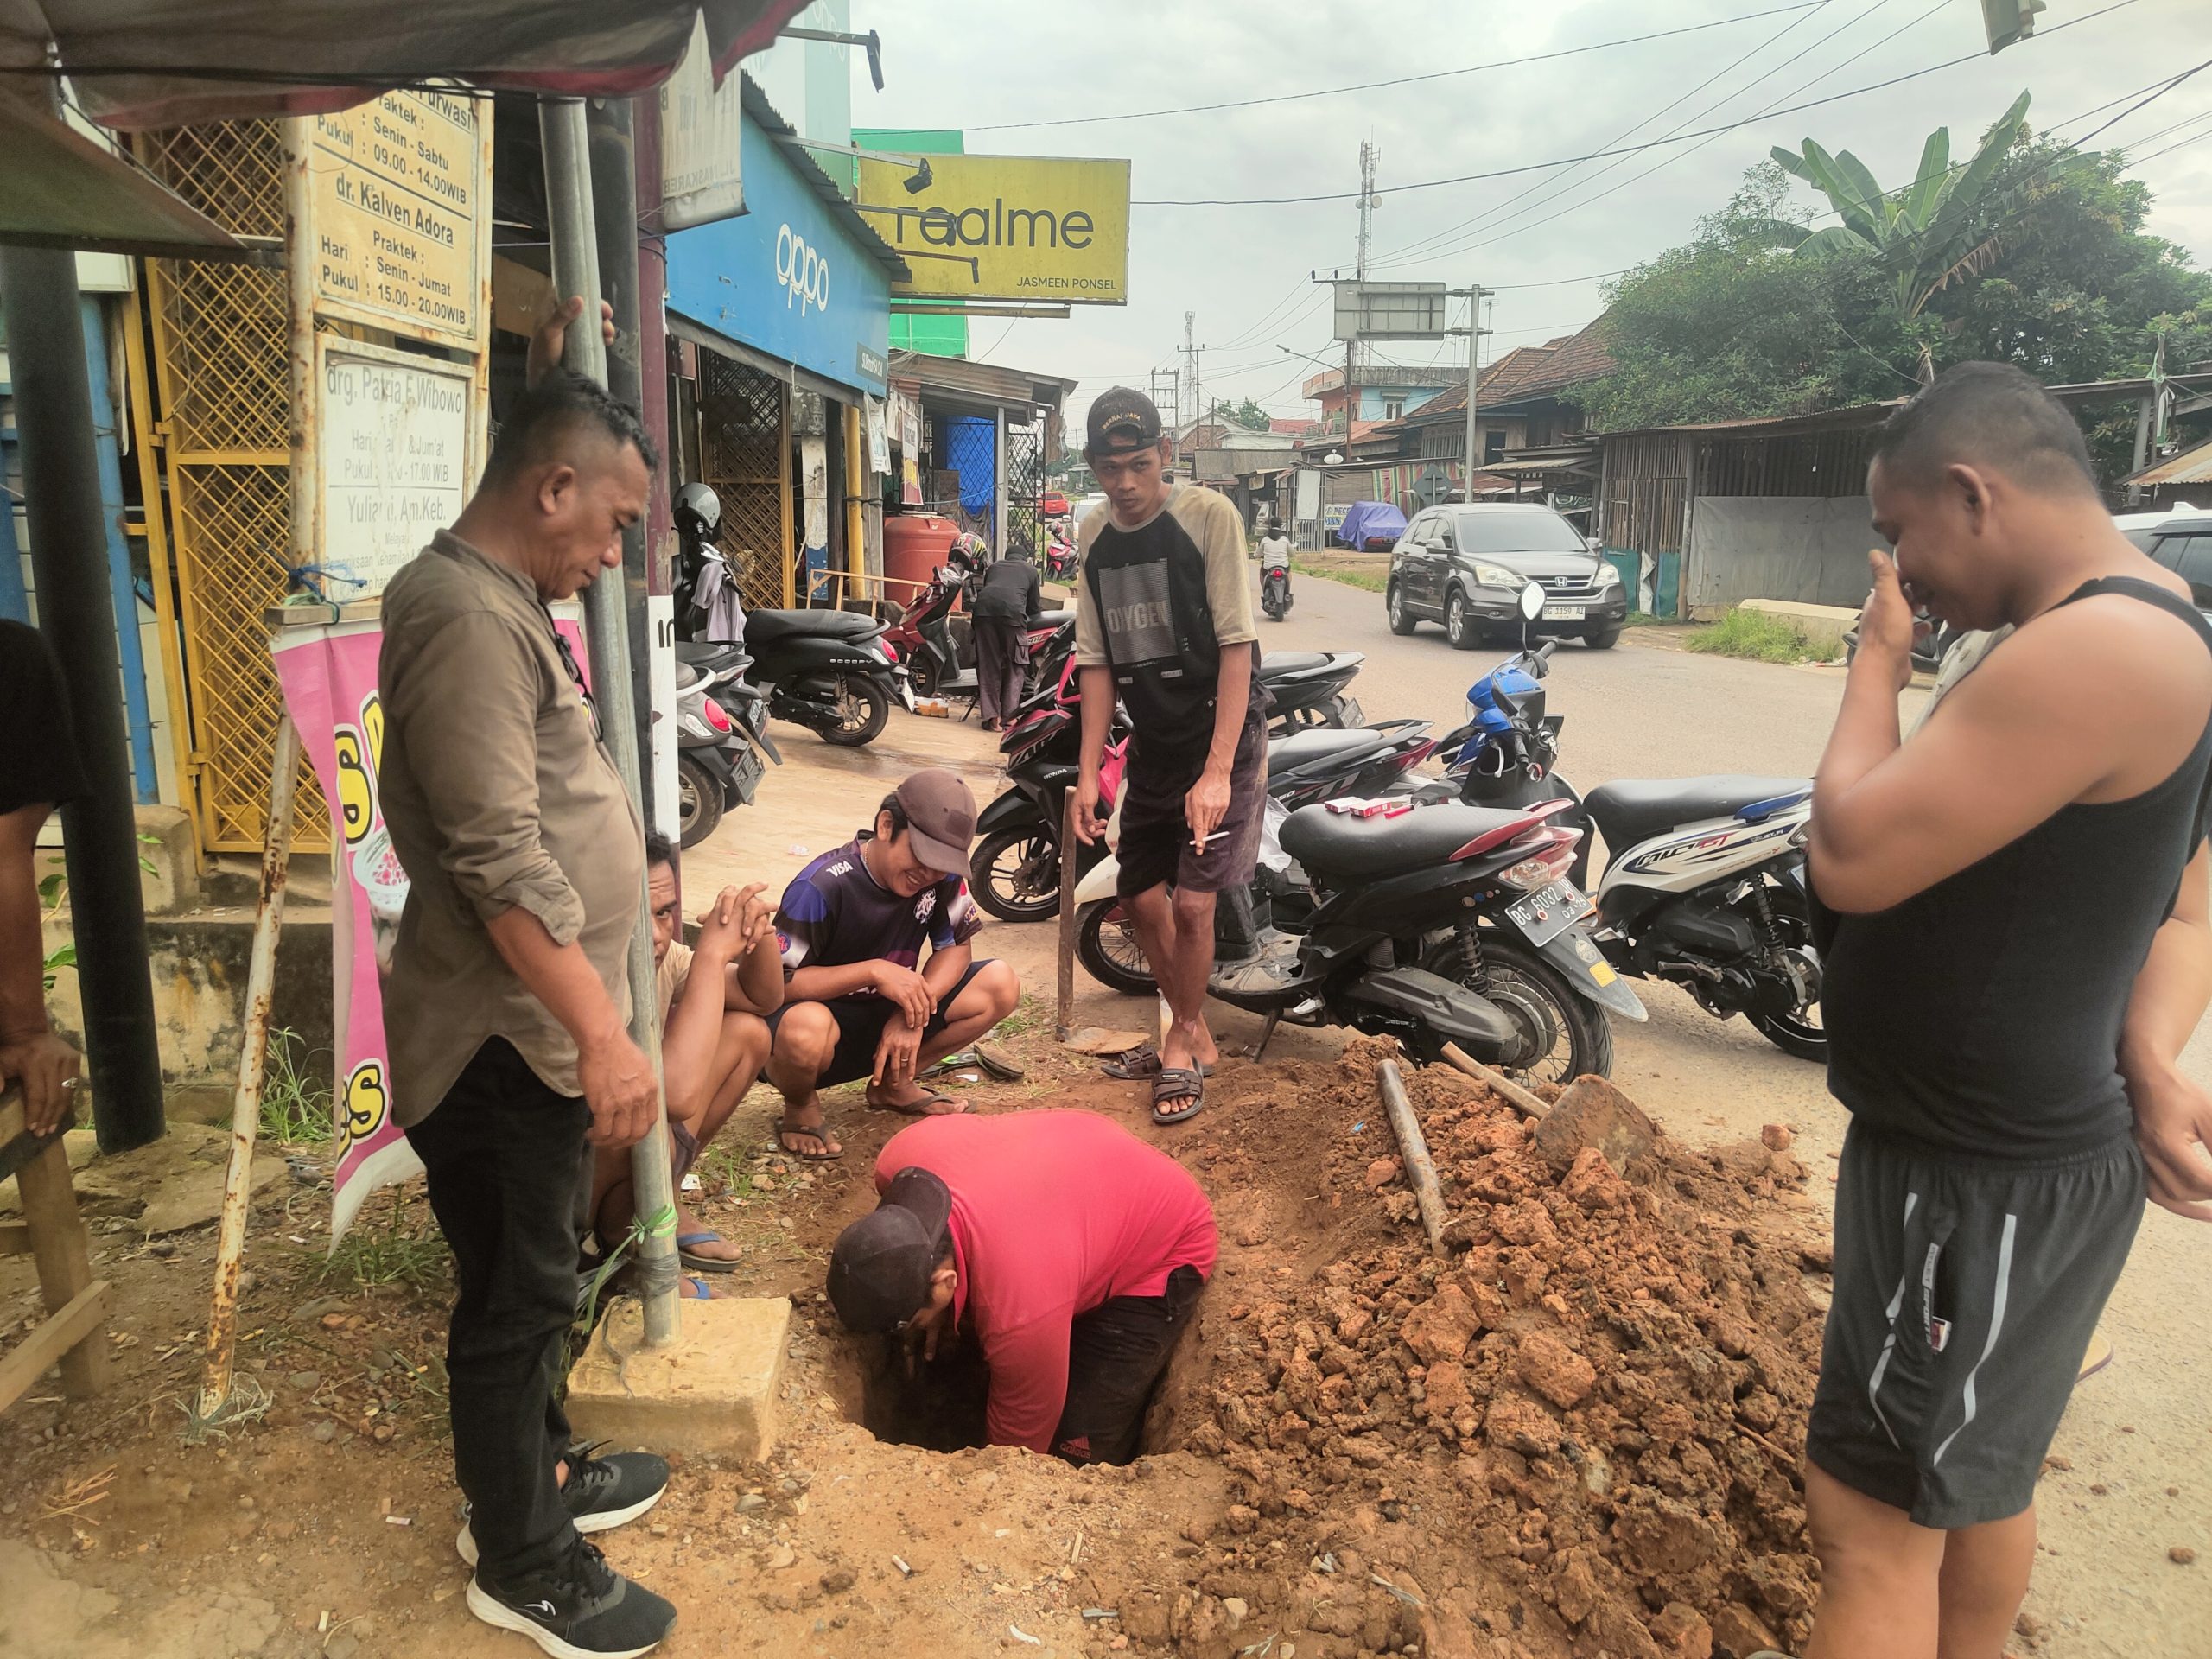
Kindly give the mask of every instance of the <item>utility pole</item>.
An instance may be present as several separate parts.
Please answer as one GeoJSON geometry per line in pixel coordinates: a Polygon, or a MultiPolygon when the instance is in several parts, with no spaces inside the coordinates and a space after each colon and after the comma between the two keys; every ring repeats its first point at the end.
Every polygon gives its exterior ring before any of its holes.
{"type": "MultiPolygon", "coordinates": [[[[1361,188],[1358,203],[1358,226],[1356,251],[1356,277],[1363,288],[1370,275],[1372,245],[1373,211],[1380,203],[1375,190],[1376,175],[1380,156],[1379,147],[1370,141],[1363,141],[1360,150],[1361,188]]],[[[1359,395],[1360,372],[1368,360],[1359,341],[1345,342],[1346,429],[1348,436],[1359,395]]]]}
{"type": "Polygon", "coordinates": [[[1471,505],[1474,500],[1475,472],[1481,463],[1478,423],[1478,365],[1480,337],[1491,331],[1480,326],[1481,302],[1491,291],[1473,283],[1465,290],[1448,290],[1453,297],[1468,297],[1470,303],[1469,324],[1465,329],[1451,331],[1468,335],[1466,421],[1465,429],[1465,499],[1471,505]]]}
{"type": "MultiPolygon", "coordinates": [[[[1203,423],[1204,416],[1198,364],[1198,349],[1194,343],[1194,311],[1185,310],[1185,344],[1183,348],[1188,365],[1187,380],[1192,404],[1191,417],[1193,423],[1192,444],[1194,448],[1196,437],[1195,424],[1203,423]]],[[[1179,394],[1177,426],[1183,424],[1182,405],[1179,394]]]]}
{"type": "Polygon", "coordinates": [[[1179,424],[1180,407],[1179,395],[1180,371],[1173,368],[1163,369],[1155,368],[1150,372],[1149,393],[1156,408],[1165,407],[1173,411],[1173,418],[1179,424]],[[1161,397],[1164,383],[1166,397],[1164,404],[1161,397]]]}

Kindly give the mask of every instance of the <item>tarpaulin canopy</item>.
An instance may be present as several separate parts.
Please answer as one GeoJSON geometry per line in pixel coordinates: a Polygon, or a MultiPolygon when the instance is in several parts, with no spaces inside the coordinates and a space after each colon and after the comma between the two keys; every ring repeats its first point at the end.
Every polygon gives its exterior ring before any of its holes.
{"type": "Polygon", "coordinates": [[[237,117],[310,114],[351,106],[397,86],[459,78],[481,86],[569,96],[631,96],[659,84],[683,58],[702,17],[717,82],[741,57],[766,47],[805,0],[0,0],[0,71],[23,83],[47,73],[50,45],[85,111],[106,126],[124,130],[154,129],[237,117]]]}
{"type": "Polygon", "coordinates": [[[1364,500],[1349,506],[1338,532],[1338,538],[1344,545],[1356,549],[1363,548],[1370,541],[1385,540],[1393,542],[1404,532],[1408,521],[1401,510],[1392,504],[1364,500]]]}

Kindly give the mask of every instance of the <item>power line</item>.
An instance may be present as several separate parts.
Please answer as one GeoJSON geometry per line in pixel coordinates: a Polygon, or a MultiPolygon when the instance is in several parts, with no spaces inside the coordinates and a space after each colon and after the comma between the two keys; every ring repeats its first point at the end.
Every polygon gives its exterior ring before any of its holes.
{"type": "Polygon", "coordinates": [[[965,131],[976,132],[1088,124],[1218,111],[1409,86],[1451,77],[1550,61],[1623,46],[1639,44],[1749,22],[1786,12],[1817,8],[1825,0],[1796,0],[1795,3],[1726,18],[1633,36],[1578,46],[1517,59],[1502,60],[1414,75],[1301,92],[1167,108],[1098,115],[967,125],[965,131]]]}
{"type": "MultiPolygon", "coordinates": [[[[1778,31],[1656,110],[1647,114],[1608,140],[1608,145],[1619,143],[1673,109],[1685,102],[1782,40],[1789,32],[1828,4],[1830,0],[1824,0],[1810,13],[1801,13],[1792,17],[1778,31]]],[[[1563,182],[1567,174],[1557,178],[1529,185],[1517,194],[1449,227],[1396,249],[1384,256],[1385,268],[1396,268],[1415,262],[1415,256],[1422,256],[1461,231],[1479,226],[1484,221],[1491,219],[1518,201],[1543,188],[1563,182]]],[[[1702,116],[1726,100],[1725,97],[1699,113],[1702,116]]],[[[1873,0],[1877,7],[1888,0],[1873,0]]],[[[1677,124],[1677,127],[1688,124],[1687,120],[1677,124]]],[[[1611,166],[1621,165],[1617,160],[1611,166]]]]}
{"type": "MultiPolygon", "coordinates": [[[[1754,117],[1617,149],[1604,149],[1580,156],[1386,187],[1378,187],[1374,194],[1398,194],[1538,172],[1617,155],[1627,155],[1734,130],[1773,115],[1796,113],[1885,89],[1983,59],[1985,53],[1974,52],[1870,84],[1754,117]]],[[[1353,190],[1277,197],[1134,200],[1132,207],[1234,207],[1291,205],[1353,200],[1362,193],[1353,190]]],[[[2139,0],[2116,0],[2101,10],[2037,32],[2037,41],[2136,4],[2139,0]]]]}

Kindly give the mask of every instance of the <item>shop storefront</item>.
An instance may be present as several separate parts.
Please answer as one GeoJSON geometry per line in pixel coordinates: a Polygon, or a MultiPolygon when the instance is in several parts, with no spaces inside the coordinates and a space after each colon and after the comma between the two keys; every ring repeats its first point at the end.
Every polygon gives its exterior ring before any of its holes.
{"type": "Polygon", "coordinates": [[[891,284],[907,267],[848,200],[749,79],[742,86],[741,160],[745,214],[672,234],[667,245],[674,456],[684,478],[706,482],[722,501],[721,544],[752,607],[839,601],[880,569],[883,452],[891,284]]]}

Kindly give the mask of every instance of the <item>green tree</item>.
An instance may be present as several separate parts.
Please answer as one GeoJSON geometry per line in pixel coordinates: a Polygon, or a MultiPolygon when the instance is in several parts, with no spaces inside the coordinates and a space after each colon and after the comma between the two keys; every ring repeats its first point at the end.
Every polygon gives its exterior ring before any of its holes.
{"type": "MultiPolygon", "coordinates": [[[[1928,137],[1913,177],[1887,192],[1849,149],[1832,156],[1809,136],[1797,153],[1776,146],[1771,156],[1783,168],[1819,189],[1843,223],[1794,238],[1797,257],[1873,257],[1888,281],[1883,302],[1896,321],[1910,329],[1937,292],[1993,267],[2017,232],[2012,213],[2018,192],[1996,189],[2005,158],[2024,130],[2031,94],[2024,91],[1982,138],[1973,156],[1955,167],[1950,162],[1948,129],[1941,127],[1928,137]]],[[[1923,383],[1935,377],[1935,357],[1928,331],[1916,330],[1923,383]]],[[[1784,236],[1796,228],[1777,224],[1784,236]]]]}
{"type": "Polygon", "coordinates": [[[1269,429],[1271,418],[1267,410],[1248,396],[1242,402],[1233,404],[1224,399],[1214,399],[1211,411],[1214,417],[1235,423],[1249,430],[1264,432],[1269,429]]]}

